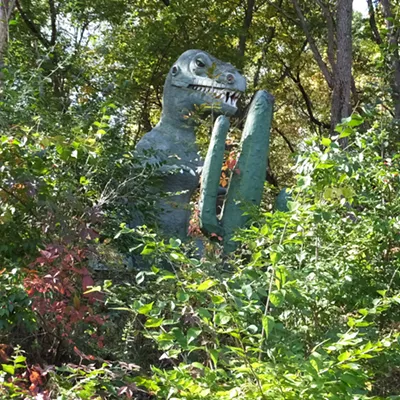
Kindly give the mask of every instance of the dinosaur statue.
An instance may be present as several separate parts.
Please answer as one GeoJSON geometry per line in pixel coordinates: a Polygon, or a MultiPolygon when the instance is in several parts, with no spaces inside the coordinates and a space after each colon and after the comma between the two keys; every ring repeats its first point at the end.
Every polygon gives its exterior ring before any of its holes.
{"type": "Polygon", "coordinates": [[[236,103],[240,96],[246,89],[246,80],[231,64],[223,62],[203,51],[197,50],[188,50],[181,55],[169,71],[164,85],[162,114],[159,123],[138,142],[136,149],[140,152],[152,151],[154,155],[150,157],[150,163],[162,163],[161,171],[163,175],[162,190],[173,195],[159,199],[160,212],[158,218],[159,226],[166,236],[186,239],[190,216],[189,203],[192,195],[198,186],[200,176],[199,169],[202,165],[202,161],[199,156],[195,135],[195,122],[188,115],[195,110],[196,106],[209,105],[215,113],[230,116],[234,115],[237,110],[236,103]]]}
{"type": "Polygon", "coordinates": [[[230,64],[222,62],[204,51],[196,50],[188,50],[181,55],[169,71],[164,87],[162,116],[156,127],[146,134],[138,143],[137,150],[143,152],[151,149],[155,154],[151,161],[162,163],[163,181],[163,191],[171,193],[170,197],[160,199],[159,225],[165,235],[186,239],[190,213],[189,202],[199,183],[199,169],[202,165],[195,139],[195,122],[190,117],[196,106],[208,105],[217,114],[221,114],[216,121],[203,170],[199,206],[200,227],[205,234],[222,236],[225,252],[236,249],[232,238],[235,230],[246,223],[247,218],[243,213],[243,208],[250,204],[259,205],[261,201],[267,165],[269,145],[269,135],[273,110],[273,97],[265,91],[258,91],[255,95],[248,112],[240,147],[241,152],[235,168],[236,174],[232,173],[220,219],[216,214],[216,206],[219,189],[219,182],[229,124],[228,117],[235,114],[237,101],[246,88],[245,78],[230,64]]]}

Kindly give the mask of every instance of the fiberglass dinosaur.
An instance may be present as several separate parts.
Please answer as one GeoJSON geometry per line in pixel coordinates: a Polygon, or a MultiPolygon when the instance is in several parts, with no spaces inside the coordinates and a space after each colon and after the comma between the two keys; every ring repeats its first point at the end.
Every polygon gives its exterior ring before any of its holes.
{"type": "Polygon", "coordinates": [[[201,167],[203,163],[198,153],[195,135],[195,122],[189,116],[197,106],[210,105],[215,114],[220,114],[215,123],[210,145],[202,173],[200,204],[200,226],[206,234],[218,234],[224,238],[224,247],[228,252],[235,247],[231,240],[234,230],[244,224],[247,218],[243,216],[243,205],[249,202],[258,206],[261,200],[267,164],[269,137],[273,105],[273,97],[265,91],[257,92],[250,107],[241,141],[241,152],[236,169],[241,172],[231,177],[221,218],[216,217],[216,203],[226,138],[229,127],[229,116],[233,116],[237,110],[236,103],[246,88],[246,80],[233,65],[221,61],[204,51],[196,50],[188,50],[181,55],[169,71],[164,85],[162,114],[159,123],[138,142],[137,150],[141,152],[152,149],[154,156],[151,162],[162,162],[163,182],[163,191],[171,193],[170,197],[159,199],[160,212],[158,218],[160,228],[167,237],[186,238],[191,213],[189,205],[191,197],[199,184],[201,167]]]}

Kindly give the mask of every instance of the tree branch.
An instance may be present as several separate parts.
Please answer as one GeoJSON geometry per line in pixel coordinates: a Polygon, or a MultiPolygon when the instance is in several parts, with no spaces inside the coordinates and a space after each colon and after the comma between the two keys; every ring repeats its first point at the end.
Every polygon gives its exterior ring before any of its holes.
{"type": "Polygon", "coordinates": [[[53,46],[56,42],[57,36],[56,17],[56,10],[54,0],[48,0],[49,4],[50,11],[51,25],[51,35],[50,44],[53,46]]]}
{"type": "Polygon", "coordinates": [[[275,175],[276,174],[273,174],[269,158],[268,161],[268,165],[266,173],[266,181],[274,186],[274,187],[279,188],[279,183],[275,175]]]}
{"type": "Polygon", "coordinates": [[[388,59],[391,65],[392,71],[392,82],[391,80],[392,97],[394,105],[395,113],[395,118],[400,120],[400,64],[399,43],[400,29],[394,23],[394,19],[392,10],[392,6],[390,0],[381,0],[382,9],[384,17],[386,21],[388,46],[388,50],[389,54],[388,59]]]}
{"type": "Polygon", "coordinates": [[[323,74],[328,85],[332,89],[333,87],[333,79],[332,74],[325,62],[324,62],[315,42],[311,34],[304,16],[302,11],[297,0],[292,0],[293,5],[300,21],[300,24],[306,37],[314,57],[322,73],[323,74]]]}
{"type": "Polygon", "coordinates": [[[7,19],[10,20],[12,13],[14,10],[16,2],[16,0],[10,0],[8,4],[8,12],[7,19]]]}
{"type": "Polygon", "coordinates": [[[10,196],[14,198],[16,200],[27,209],[27,211],[31,213],[31,215],[37,219],[38,219],[38,217],[34,210],[30,207],[28,203],[27,203],[17,195],[10,190],[5,187],[6,186],[0,185],[0,190],[2,190],[10,196]]]}
{"type": "Polygon", "coordinates": [[[287,70],[287,74],[296,85],[302,95],[304,101],[306,105],[307,112],[309,116],[311,122],[323,128],[328,129],[330,128],[330,124],[328,124],[317,119],[314,115],[312,102],[301,81],[300,74],[299,70],[296,75],[296,76],[293,74],[289,67],[285,65],[285,69],[287,70]]]}
{"type": "Polygon", "coordinates": [[[378,45],[379,45],[383,42],[376,24],[375,13],[374,7],[372,1],[373,0],[367,0],[369,12],[369,22],[372,32],[372,34],[373,38],[378,45]]]}
{"type": "Polygon", "coordinates": [[[262,48],[262,54],[259,58],[257,62],[257,68],[254,77],[253,83],[254,87],[257,87],[259,81],[261,68],[262,66],[267,53],[269,44],[271,43],[275,35],[276,31],[276,26],[271,26],[273,27],[269,27],[269,31],[262,48]]]}
{"type": "Polygon", "coordinates": [[[51,44],[42,34],[37,26],[31,21],[23,10],[19,1],[20,0],[16,0],[16,5],[21,17],[27,26],[36,38],[47,48],[48,48],[52,45],[51,44]]]}
{"type": "Polygon", "coordinates": [[[275,127],[274,128],[274,129],[284,140],[288,146],[291,152],[294,153],[295,151],[294,147],[291,143],[279,128],[275,127]]]}
{"type": "MultiPolygon", "coordinates": [[[[240,59],[244,59],[243,58],[245,54],[246,46],[246,42],[248,35],[249,30],[252,22],[255,0],[247,0],[247,5],[245,11],[245,17],[243,21],[242,31],[241,32],[239,36],[238,54],[240,59]]],[[[241,63],[243,62],[242,60],[241,63]]]]}
{"type": "Polygon", "coordinates": [[[334,76],[336,69],[336,59],[335,55],[336,47],[335,30],[333,17],[329,9],[326,5],[322,0],[317,0],[317,1],[321,8],[324,16],[327,22],[328,35],[328,50],[327,50],[329,62],[331,66],[334,76]]]}
{"type": "Polygon", "coordinates": [[[267,0],[266,1],[266,3],[270,5],[280,12],[285,18],[295,23],[296,24],[298,24],[298,21],[290,15],[283,9],[281,7],[281,3],[280,1],[280,5],[278,5],[271,1],[267,0]]]}

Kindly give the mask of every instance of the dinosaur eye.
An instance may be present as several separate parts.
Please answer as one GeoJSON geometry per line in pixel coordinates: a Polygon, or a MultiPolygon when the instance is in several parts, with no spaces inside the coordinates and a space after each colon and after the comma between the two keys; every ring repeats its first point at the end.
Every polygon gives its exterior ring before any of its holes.
{"type": "Polygon", "coordinates": [[[200,59],[196,59],[196,61],[195,61],[197,66],[203,68],[205,67],[205,63],[200,59]]]}
{"type": "Polygon", "coordinates": [[[179,72],[179,67],[176,65],[174,65],[171,70],[172,75],[176,76],[175,75],[179,72]]]}

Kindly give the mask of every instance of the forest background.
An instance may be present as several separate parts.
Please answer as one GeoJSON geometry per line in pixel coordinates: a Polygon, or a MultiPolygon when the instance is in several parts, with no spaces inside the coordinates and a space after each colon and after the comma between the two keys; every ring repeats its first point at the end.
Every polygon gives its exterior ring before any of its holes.
{"type": "MultiPolygon", "coordinates": [[[[400,86],[400,4],[398,0],[366,0],[362,13],[353,11],[351,0],[196,0],[64,0],[0,0],[0,398],[43,399],[341,399],[399,399],[400,244],[399,155],[400,86]],[[257,89],[266,89],[276,97],[264,201],[259,209],[248,209],[252,224],[237,233],[238,251],[224,256],[217,238],[207,238],[204,256],[196,258],[192,243],[163,239],[153,224],[156,213],[154,192],[160,171],[133,152],[137,141],[157,123],[162,106],[162,89],[167,72],[180,53],[191,48],[202,49],[238,67],[248,79],[248,89],[233,124],[221,184],[229,181],[229,157],[234,157],[247,107],[257,89]],[[285,186],[292,192],[287,212],[273,211],[273,198],[285,186]],[[147,227],[129,229],[130,217],[138,210],[146,216],[147,227]],[[129,254],[141,254],[151,267],[138,269],[129,254]]],[[[213,120],[197,114],[199,147],[206,152],[213,120]]],[[[195,213],[190,234],[199,234],[195,213]]]]}

